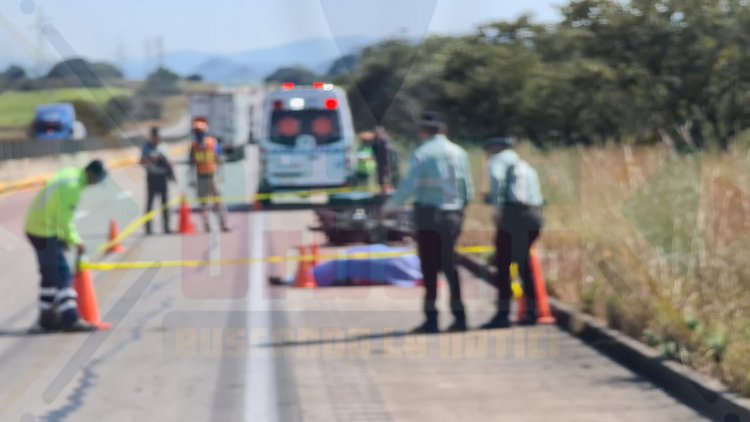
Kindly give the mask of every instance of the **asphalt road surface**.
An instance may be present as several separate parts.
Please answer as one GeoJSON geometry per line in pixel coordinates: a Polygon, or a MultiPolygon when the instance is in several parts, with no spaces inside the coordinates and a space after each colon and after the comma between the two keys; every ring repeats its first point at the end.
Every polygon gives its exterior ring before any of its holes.
{"type": "MultiPolygon", "coordinates": [[[[687,421],[703,419],[655,387],[553,327],[432,336],[409,336],[402,333],[420,322],[420,289],[378,288],[299,290],[269,286],[268,277],[289,278],[294,272],[293,264],[251,265],[218,268],[138,270],[94,274],[102,317],[115,325],[112,330],[89,335],[27,335],[26,330],[36,319],[37,272],[32,252],[22,235],[23,217],[34,192],[26,191],[0,197],[0,290],[0,420],[5,421],[349,421],[490,420],[517,421],[687,421]]],[[[295,253],[295,245],[313,240],[306,228],[313,222],[309,209],[230,213],[230,234],[162,235],[144,236],[141,231],[125,242],[127,253],[105,259],[123,261],[255,257],[295,253]]],[[[90,249],[104,241],[109,220],[116,219],[121,229],[140,215],[144,198],[143,173],[138,167],[114,172],[108,184],[87,190],[77,212],[78,226],[90,249]]],[[[247,160],[226,169],[224,194],[233,196],[253,194],[257,153],[249,148],[247,160]]],[[[482,283],[463,273],[470,323],[476,326],[492,313],[494,292],[482,283]]],[[[445,299],[446,288],[440,288],[441,299],[445,299]]],[[[193,221],[202,229],[198,214],[193,221]]]]}

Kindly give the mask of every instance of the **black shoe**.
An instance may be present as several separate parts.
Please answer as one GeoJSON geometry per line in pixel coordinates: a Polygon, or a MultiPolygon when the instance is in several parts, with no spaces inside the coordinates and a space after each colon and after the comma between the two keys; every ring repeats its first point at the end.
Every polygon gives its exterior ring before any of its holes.
{"type": "Polygon", "coordinates": [[[221,231],[226,233],[231,231],[231,230],[227,225],[221,227],[221,231]]]}
{"type": "Polygon", "coordinates": [[[500,329],[509,328],[511,325],[510,321],[507,315],[496,314],[494,317],[484,324],[480,325],[480,329],[500,329]]]}
{"type": "Polygon", "coordinates": [[[533,326],[537,325],[537,317],[534,315],[528,314],[520,318],[516,323],[516,325],[521,326],[533,326]]]}
{"type": "Polygon", "coordinates": [[[40,311],[40,316],[38,322],[38,326],[40,330],[47,331],[56,331],[60,330],[61,326],[61,320],[59,315],[54,311],[50,310],[40,311]]]}
{"type": "Polygon", "coordinates": [[[62,327],[62,331],[67,332],[93,332],[98,330],[98,327],[80,318],[71,325],[62,327]]]}
{"type": "Polygon", "coordinates": [[[468,330],[468,328],[465,320],[457,319],[455,320],[454,320],[453,324],[447,328],[447,332],[464,332],[468,330]]]}
{"type": "Polygon", "coordinates": [[[439,333],[439,328],[437,322],[426,321],[421,325],[415,328],[410,331],[411,334],[435,334],[439,333]]]}
{"type": "Polygon", "coordinates": [[[173,233],[172,230],[167,228],[168,229],[164,229],[163,232],[166,235],[172,234],[173,233]]]}

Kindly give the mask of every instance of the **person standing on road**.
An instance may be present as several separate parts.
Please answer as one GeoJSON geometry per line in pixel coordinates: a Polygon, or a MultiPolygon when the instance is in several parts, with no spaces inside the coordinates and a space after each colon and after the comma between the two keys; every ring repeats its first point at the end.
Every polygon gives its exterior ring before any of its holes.
{"type": "Polygon", "coordinates": [[[522,281],[527,313],[517,322],[521,325],[535,325],[537,320],[536,295],[530,267],[530,249],[539,236],[543,225],[541,210],[543,199],[537,172],[513,150],[515,140],[509,137],[491,138],[484,146],[490,157],[488,167],[490,190],[487,199],[488,204],[495,208],[496,237],[495,242],[495,263],[497,267],[496,286],[499,292],[498,309],[496,315],[481,327],[486,329],[493,328],[505,328],[510,326],[509,314],[512,296],[510,266],[513,261],[517,263],[522,281]]]}
{"type": "Polygon", "coordinates": [[[219,219],[222,232],[228,232],[226,213],[217,184],[217,174],[222,163],[222,152],[221,147],[216,138],[207,134],[209,125],[206,117],[194,117],[192,124],[193,141],[191,147],[189,159],[190,173],[195,175],[194,184],[197,190],[197,196],[200,203],[201,213],[203,217],[205,230],[210,231],[209,217],[206,209],[209,203],[213,204],[213,208],[219,219]]]}
{"type": "Polygon", "coordinates": [[[72,286],[72,278],[71,270],[65,256],[65,251],[70,247],[75,247],[79,257],[84,254],[86,249],[76,229],[74,218],[75,210],[84,189],[88,186],[100,183],[107,175],[102,161],[94,160],[84,168],[65,168],[49,179],[34,199],[26,217],[25,231],[30,242],[36,253],[41,277],[41,285],[39,301],[40,313],[38,324],[41,329],[51,331],[61,329],[65,331],[94,331],[98,328],[79,317],[76,300],[76,293],[72,286]]]}
{"type": "MultiPolygon", "coordinates": [[[[150,140],[143,145],[140,163],[144,166],[147,174],[147,190],[146,213],[150,213],[152,209],[155,198],[159,195],[161,201],[163,230],[166,235],[171,232],[169,222],[169,210],[166,206],[168,202],[168,181],[175,181],[174,171],[171,163],[167,157],[167,152],[160,140],[159,130],[157,126],[151,129],[151,135],[150,140]]],[[[145,225],[146,233],[150,235],[152,232],[151,219],[145,225]]]]}
{"type": "Polygon", "coordinates": [[[414,215],[418,252],[421,263],[425,292],[424,304],[425,322],[413,330],[414,333],[437,333],[439,329],[436,303],[438,271],[442,270],[449,284],[451,297],[450,304],[454,320],[448,331],[465,331],[467,327],[465,311],[461,296],[460,281],[455,262],[455,245],[463,223],[464,209],[473,198],[473,186],[466,152],[446,137],[447,126],[441,113],[425,112],[421,117],[419,134],[424,143],[412,153],[406,177],[383,207],[381,218],[392,215],[397,208],[404,206],[409,199],[414,198],[414,215]]]}
{"type": "Polygon", "coordinates": [[[376,170],[376,166],[373,145],[375,138],[374,133],[368,131],[359,134],[360,141],[360,145],[357,151],[357,162],[355,172],[358,186],[370,187],[371,177],[376,170]]]}
{"type": "Polygon", "coordinates": [[[394,147],[390,137],[383,126],[377,126],[375,129],[375,138],[373,142],[373,150],[377,167],[377,179],[381,194],[386,194],[389,186],[394,186],[394,168],[398,165],[394,147]],[[396,162],[393,161],[395,157],[396,162]]]}

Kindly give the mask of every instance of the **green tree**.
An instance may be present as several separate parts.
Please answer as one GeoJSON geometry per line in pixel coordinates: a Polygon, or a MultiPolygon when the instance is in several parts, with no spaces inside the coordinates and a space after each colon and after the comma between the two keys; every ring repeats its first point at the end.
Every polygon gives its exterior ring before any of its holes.
{"type": "Polygon", "coordinates": [[[280,83],[289,82],[298,85],[310,85],[318,79],[317,75],[310,70],[302,66],[296,66],[292,67],[281,67],[265,78],[265,82],[276,82],[280,83]]]}
{"type": "Polygon", "coordinates": [[[140,95],[147,96],[154,96],[159,97],[179,94],[181,91],[179,85],[180,77],[175,73],[165,68],[161,67],[148,75],[144,83],[139,92],[140,95]]]}
{"type": "Polygon", "coordinates": [[[92,63],[80,58],[71,58],[63,61],[53,66],[45,77],[53,84],[57,81],[63,81],[67,86],[84,87],[103,87],[108,81],[122,79],[123,75],[117,68],[112,65],[105,63],[92,63]]]}

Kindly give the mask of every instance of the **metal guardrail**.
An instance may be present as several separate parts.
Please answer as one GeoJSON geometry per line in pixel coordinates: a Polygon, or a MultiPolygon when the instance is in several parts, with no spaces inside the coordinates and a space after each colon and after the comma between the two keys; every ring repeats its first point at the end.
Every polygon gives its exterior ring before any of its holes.
{"type": "MultiPolygon", "coordinates": [[[[133,138],[113,139],[106,139],[90,138],[79,141],[41,141],[33,140],[11,141],[0,141],[0,161],[7,160],[29,158],[51,157],[66,154],[72,154],[87,151],[98,151],[108,149],[118,149],[139,146],[146,142],[146,138],[140,137],[133,138]]],[[[164,143],[175,143],[186,139],[186,137],[161,138],[164,143]]]]}

